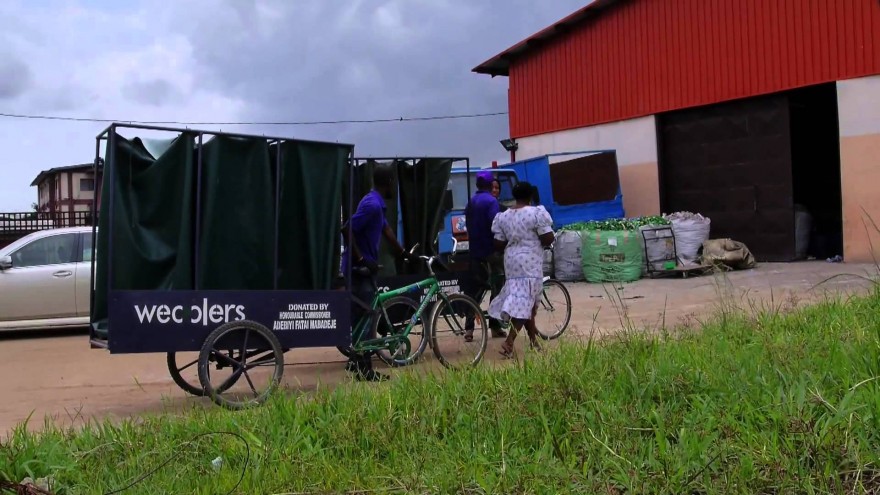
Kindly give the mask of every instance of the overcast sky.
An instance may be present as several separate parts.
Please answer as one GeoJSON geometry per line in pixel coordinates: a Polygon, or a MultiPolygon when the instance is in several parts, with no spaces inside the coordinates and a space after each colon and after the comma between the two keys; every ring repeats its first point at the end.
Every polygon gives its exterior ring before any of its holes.
{"type": "MultiPolygon", "coordinates": [[[[584,0],[73,0],[0,0],[0,112],[8,113],[150,121],[169,120],[192,122],[345,120],[477,113],[507,111],[507,79],[475,74],[469,71],[482,61],[588,3],[584,0]]],[[[229,130],[354,143],[358,155],[467,155],[479,165],[508,157],[498,141],[507,137],[507,117],[499,117],[428,122],[271,127],[267,126],[223,127],[229,130]]],[[[10,119],[0,116],[0,211],[25,211],[36,199],[36,189],[28,186],[41,169],[93,161],[95,136],[107,124],[10,119]]]]}

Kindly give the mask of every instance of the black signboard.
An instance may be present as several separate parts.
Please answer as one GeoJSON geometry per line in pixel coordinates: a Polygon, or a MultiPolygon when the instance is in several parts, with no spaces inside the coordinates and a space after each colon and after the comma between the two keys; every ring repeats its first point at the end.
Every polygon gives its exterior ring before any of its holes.
{"type": "Polygon", "coordinates": [[[330,347],[350,344],[350,293],[343,291],[113,291],[110,298],[109,311],[110,322],[109,347],[111,353],[134,353],[198,351],[211,331],[228,322],[246,320],[257,322],[274,331],[283,348],[308,347],[330,347]]]}

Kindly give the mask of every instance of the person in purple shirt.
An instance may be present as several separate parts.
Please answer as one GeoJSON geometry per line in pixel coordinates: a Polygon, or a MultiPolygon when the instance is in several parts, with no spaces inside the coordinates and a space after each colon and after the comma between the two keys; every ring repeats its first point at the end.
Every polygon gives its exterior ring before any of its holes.
{"type": "MultiPolygon", "coordinates": [[[[494,235],[491,230],[493,220],[500,210],[498,201],[491,191],[494,179],[491,171],[485,170],[477,173],[476,180],[477,191],[469,201],[465,209],[465,215],[469,246],[469,275],[465,294],[476,299],[482,291],[488,288],[490,292],[490,300],[495,298],[500,289],[493,282],[492,270],[493,262],[499,256],[494,247],[494,235]]],[[[489,322],[493,337],[506,337],[497,320],[491,318],[489,322]]],[[[472,340],[472,331],[474,327],[474,319],[469,317],[466,321],[466,330],[471,330],[465,334],[465,340],[472,340]]]]}
{"type": "MultiPolygon", "coordinates": [[[[384,237],[398,257],[406,258],[406,252],[397,240],[393,231],[386,220],[386,199],[392,199],[394,183],[392,170],[387,166],[376,166],[373,175],[373,189],[362,198],[354,214],[350,219],[352,236],[351,251],[343,253],[342,266],[343,275],[348,273],[351,266],[352,288],[353,295],[368,305],[376,293],[375,277],[379,268],[378,264],[380,241],[384,237]]],[[[373,370],[371,354],[361,355],[352,354],[346,366],[347,370],[356,373],[357,380],[380,381],[389,378],[373,370]]],[[[366,311],[355,302],[352,306],[351,319],[353,328],[366,311]]],[[[346,224],[343,228],[343,239],[347,242],[348,229],[346,224]]]]}

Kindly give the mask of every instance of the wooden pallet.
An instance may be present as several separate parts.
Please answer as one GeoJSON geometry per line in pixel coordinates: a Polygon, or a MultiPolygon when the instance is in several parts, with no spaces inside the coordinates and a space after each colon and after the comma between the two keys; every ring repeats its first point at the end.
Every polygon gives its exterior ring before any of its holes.
{"type": "Polygon", "coordinates": [[[667,270],[648,271],[648,277],[653,279],[660,277],[676,277],[687,278],[692,275],[701,275],[713,268],[712,265],[689,265],[685,266],[679,265],[674,268],[667,270]]]}

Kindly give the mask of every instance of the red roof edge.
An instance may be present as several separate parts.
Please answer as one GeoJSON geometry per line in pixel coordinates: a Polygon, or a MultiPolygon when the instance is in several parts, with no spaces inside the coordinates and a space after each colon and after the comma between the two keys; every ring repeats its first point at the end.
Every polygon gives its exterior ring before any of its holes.
{"type": "Polygon", "coordinates": [[[573,26],[599,15],[609,6],[622,0],[595,0],[589,4],[542,30],[523,40],[491,58],[472,69],[472,72],[493,76],[509,76],[509,68],[512,61],[551,39],[566,32],[573,26]]]}

